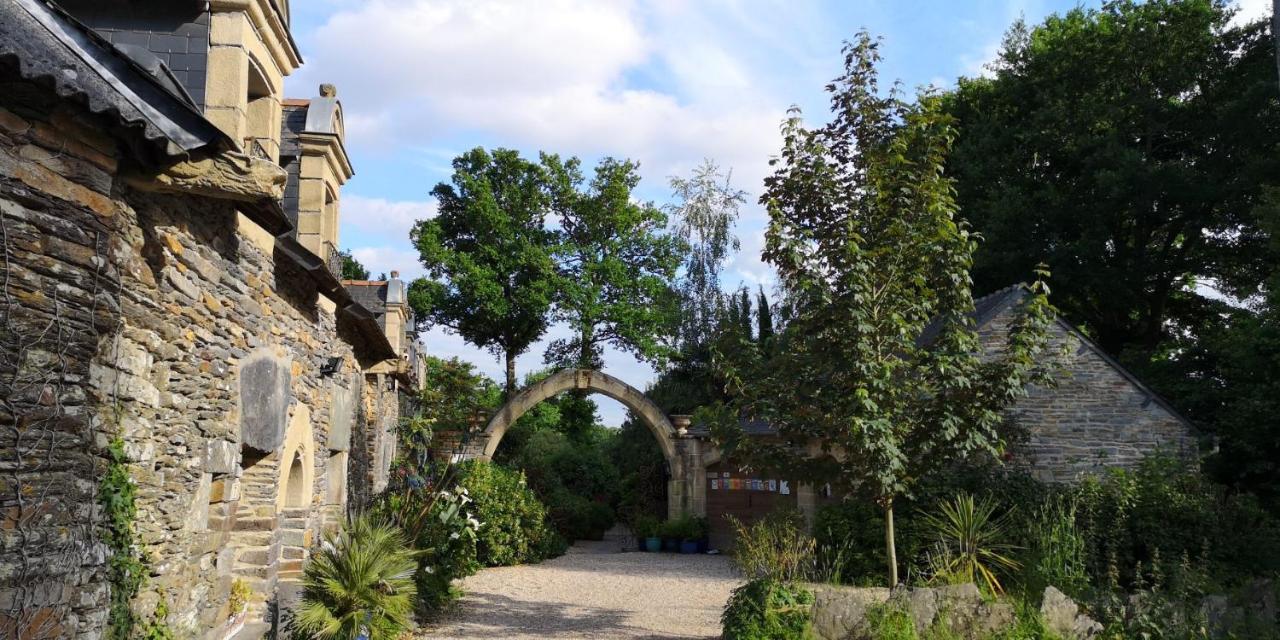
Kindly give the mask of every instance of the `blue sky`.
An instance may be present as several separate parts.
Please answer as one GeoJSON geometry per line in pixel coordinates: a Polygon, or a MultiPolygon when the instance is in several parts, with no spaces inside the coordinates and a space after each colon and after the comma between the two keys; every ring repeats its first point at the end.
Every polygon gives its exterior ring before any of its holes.
{"type": "MultiPolygon", "coordinates": [[[[516,148],[532,157],[542,150],[594,160],[607,155],[639,160],[644,178],[638,196],[660,203],[668,201],[667,177],[686,174],[705,157],[733,170],[735,185],[751,194],[737,229],[743,248],[726,266],[725,285],[771,286],[773,273],[759,261],[765,214],[755,203],[770,155],[779,150],[778,127],[789,105],[798,105],[815,122],[826,115],[824,84],[839,72],[841,42],[864,28],[883,39],[882,81],[900,80],[907,86],[953,86],[957,77],[978,75],[996,53],[1003,33],[1019,16],[1032,23],[1082,3],[1071,0],[857,0],[822,2],[771,0],[655,0],[648,2],[576,0],[294,0],[292,27],[306,64],[286,82],[290,97],[312,97],[321,82],[334,83],[344,107],[348,150],[357,171],[342,195],[340,242],[376,274],[396,269],[409,279],[422,272],[407,235],[414,221],[432,215],[431,187],[449,178],[449,161],[460,152],[476,146],[516,148]]],[[[436,329],[423,337],[429,353],[444,357],[459,356],[497,379],[503,370],[496,358],[436,329]]],[[[608,352],[606,370],[641,388],[654,378],[653,369],[625,354],[608,352]]],[[[626,411],[614,401],[598,398],[604,422],[619,425],[626,411]]],[[[540,367],[544,342],[518,360],[521,375],[540,367]]],[[[1269,0],[1243,0],[1241,15],[1255,17],[1268,13],[1269,0]]]]}

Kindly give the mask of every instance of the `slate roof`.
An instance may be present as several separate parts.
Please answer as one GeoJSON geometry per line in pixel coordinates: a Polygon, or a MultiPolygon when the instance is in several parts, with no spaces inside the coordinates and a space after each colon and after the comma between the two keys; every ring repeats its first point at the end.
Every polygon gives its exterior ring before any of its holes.
{"type": "Polygon", "coordinates": [[[115,126],[111,133],[126,143],[141,162],[155,165],[169,158],[184,156],[197,149],[212,145],[222,149],[235,149],[235,144],[200,113],[173,79],[148,69],[47,0],[3,0],[0,4],[0,65],[11,68],[20,78],[49,87],[60,97],[83,105],[91,112],[105,118],[115,126]]]}

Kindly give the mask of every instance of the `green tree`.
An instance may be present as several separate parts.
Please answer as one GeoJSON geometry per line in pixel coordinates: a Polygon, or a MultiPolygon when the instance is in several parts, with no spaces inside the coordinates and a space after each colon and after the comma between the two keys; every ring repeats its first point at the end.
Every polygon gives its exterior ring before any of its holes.
{"type": "Polygon", "coordinates": [[[825,127],[806,129],[797,110],[783,125],[784,144],[762,198],[770,217],[763,258],[775,267],[793,312],[780,338],[776,357],[722,361],[736,402],[705,413],[730,449],[763,468],[774,468],[874,498],[885,512],[885,539],[891,585],[898,582],[893,516],[895,498],[909,492],[917,478],[965,456],[999,453],[1001,412],[1035,376],[1051,312],[1039,281],[1026,294],[1005,355],[984,362],[971,314],[974,309],[969,272],[976,241],[956,214],[952,182],[943,172],[952,138],[951,122],[936,95],[925,91],[913,102],[880,94],[877,81],[878,44],[865,33],[844,48],[844,72],[827,87],[834,117],[825,127]],[[778,442],[741,437],[739,416],[766,420],[779,431],[778,442]],[[821,449],[815,456],[804,450],[812,443],[821,449]]]}
{"type": "Polygon", "coordinates": [[[766,355],[771,352],[775,333],[773,316],[769,303],[762,286],[758,289],[757,302],[757,340],[761,349],[766,355]]]}
{"type": "Polygon", "coordinates": [[[601,346],[607,343],[644,359],[661,362],[669,353],[668,339],[676,316],[672,283],[681,258],[677,238],[663,232],[668,217],[655,206],[632,199],[639,180],[636,163],[606,158],[597,165],[593,179],[586,182],[576,157],[565,161],[554,155],[543,155],[543,163],[551,184],[552,206],[561,223],[561,242],[557,255],[560,275],[556,317],[570,325],[573,337],[554,341],[547,351],[546,361],[562,366],[601,367],[601,346]]]}
{"type": "Polygon", "coordinates": [[[985,239],[975,261],[974,277],[979,290],[994,290],[1015,281],[1041,261],[1056,275],[1055,303],[1112,355],[1134,350],[1126,363],[1146,361],[1168,337],[1197,325],[1210,304],[1196,289],[1204,281],[1239,299],[1257,295],[1273,258],[1255,214],[1260,195],[1280,177],[1280,110],[1265,20],[1234,29],[1227,25],[1234,10],[1220,0],[1110,0],[1097,9],[1077,8],[1030,29],[1019,21],[1008,33],[991,78],[963,79],[947,100],[947,110],[958,119],[958,136],[950,165],[961,209],[985,239]]]}
{"type": "Polygon", "coordinates": [[[723,299],[720,280],[722,266],[730,251],[737,251],[741,245],[732,230],[739,216],[739,208],[745,201],[746,193],[731,186],[731,172],[723,173],[712,160],[704,160],[688,178],[672,177],[670,184],[676,202],[663,208],[674,218],[674,231],[688,248],[683,265],[683,274],[678,285],[681,300],[680,349],[686,350],[704,347],[710,340],[723,299]]]}
{"type": "Polygon", "coordinates": [[[1143,3],[1110,0],[1097,9],[1075,9],[1032,27],[1019,23],[1010,30],[991,77],[963,80],[945,103],[958,122],[958,136],[949,169],[957,182],[957,202],[984,239],[975,259],[974,278],[979,291],[1004,287],[1041,260],[1056,274],[1055,303],[1073,321],[1205,431],[1220,437],[1222,456],[1208,468],[1233,485],[1276,495],[1268,486],[1280,479],[1274,460],[1276,422],[1266,400],[1280,396],[1269,329],[1278,263],[1276,187],[1280,184],[1280,111],[1274,65],[1275,46],[1265,19],[1232,28],[1232,7],[1215,0],[1155,0],[1143,3]],[[1205,292],[1214,288],[1232,301],[1205,292]]]}
{"type": "Polygon", "coordinates": [[[351,254],[350,250],[345,250],[338,253],[342,257],[341,274],[341,279],[348,280],[369,280],[369,271],[351,254]]]}
{"type": "Polygon", "coordinates": [[[415,466],[415,470],[423,468],[427,462],[428,447],[434,446],[433,434],[443,431],[465,433],[477,426],[474,422],[481,411],[491,411],[498,406],[500,392],[495,382],[474,370],[474,366],[455,358],[447,360],[428,356],[422,390],[419,395],[418,415],[401,423],[399,433],[400,458],[415,466]]]}
{"type": "Polygon", "coordinates": [[[410,288],[410,302],[418,317],[453,330],[469,342],[505,359],[506,370],[505,389],[509,396],[516,390],[516,359],[547,331],[556,283],[556,267],[553,255],[555,236],[544,224],[549,202],[542,167],[524,159],[514,150],[498,149],[490,153],[478,147],[454,159],[452,184],[440,183],[432,191],[440,207],[436,217],[416,223],[411,235],[429,277],[415,281],[410,288]]]}

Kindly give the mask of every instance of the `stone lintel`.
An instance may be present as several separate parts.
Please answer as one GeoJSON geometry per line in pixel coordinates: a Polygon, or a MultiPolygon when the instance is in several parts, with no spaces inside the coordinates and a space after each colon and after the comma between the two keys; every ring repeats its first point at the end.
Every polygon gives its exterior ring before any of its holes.
{"type": "Polygon", "coordinates": [[[234,152],[225,152],[198,159],[186,160],[170,166],[156,174],[140,173],[128,175],[127,179],[134,188],[144,191],[197,195],[241,202],[256,202],[282,199],[287,176],[286,170],[274,163],[234,152]]]}

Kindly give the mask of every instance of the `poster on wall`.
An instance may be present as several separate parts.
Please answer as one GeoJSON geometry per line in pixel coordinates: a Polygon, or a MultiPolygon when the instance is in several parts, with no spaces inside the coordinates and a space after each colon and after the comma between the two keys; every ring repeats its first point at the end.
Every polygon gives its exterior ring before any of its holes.
{"type": "Polygon", "coordinates": [[[718,490],[719,488],[719,480],[717,479],[712,479],[710,488],[713,490],[718,490]]]}
{"type": "Polygon", "coordinates": [[[789,483],[785,480],[781,480],[779,487],[779,493],[782,495],[790,495],[789,483]]]}
{"type": "Polygon", "coordinates": [[[772,492],[777,491],[778,488],[776,480],[770,479],[768,482],[768,491],[772,492]]]}

